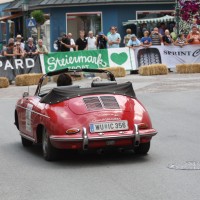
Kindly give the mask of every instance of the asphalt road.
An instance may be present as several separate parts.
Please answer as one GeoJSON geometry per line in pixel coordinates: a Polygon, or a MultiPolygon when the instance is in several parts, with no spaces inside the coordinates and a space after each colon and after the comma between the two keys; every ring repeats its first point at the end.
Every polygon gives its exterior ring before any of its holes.
{"type": "MultiPolygon", "coordinates": [[[[200,180],[200,134],[199,130],[200,118],[200,78],[199,74],[193,75],[181,75],[171,74],[167,76],[141,77],[137,75],[127,76],[126,80],[132,80],[138,98],[145,106],[149,112],[154,126],[158,131],[158,135],[154,137],[151,144],[151,148],[147,156],[137,156],[132,152],[110,152],[106,154],[100,155],[93,152],[87,153],[65,153],[59,161],[55,162],[48,162],[44,161],[41,154],[43,152],[39,146],[34,146],[26,149],[22,147],[18,132],[13,123],[14,119],[14,110],[16,99],[21,96],[21,92],[26,89],[22,87],[11,86],[6,89],[0,89],[0,119],[1,123],[0,130],[0,200],[67,200],[131,200],[135,199],[146,200],[200,200],[200,194],[199,190],[200,180]]],[[[118,80],[124,82],[124,77],[118,80]]],[[[34,87],[29,89],[33,91],[34,87]]]]}

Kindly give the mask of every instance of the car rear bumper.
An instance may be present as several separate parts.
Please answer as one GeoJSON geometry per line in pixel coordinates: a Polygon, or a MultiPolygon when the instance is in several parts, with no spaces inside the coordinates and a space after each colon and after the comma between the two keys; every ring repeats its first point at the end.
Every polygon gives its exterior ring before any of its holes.
{"type": "Polygon", "coordinates": [[[132,145],[134,147],[138,146],[140,143],[144,143],[145,141],[149,141],[149,140],[158,133],[155,129],[147,129],[139,130],[137,125],[134,125],[135,127],[132,134],[124,134],[112,135],[108,136],[103,134],[98,136],[92,136],[92,137],[88,135],[86,128],[83,128],[82,135],[82,137],[70,137],[66,135],[64,136],[52,135],[50,136],[50,140],[53,145],[58,148],[81,149],[86,150],[90,148],[101,147],[110,145],[117,146],[128,146],[132,145]]]}

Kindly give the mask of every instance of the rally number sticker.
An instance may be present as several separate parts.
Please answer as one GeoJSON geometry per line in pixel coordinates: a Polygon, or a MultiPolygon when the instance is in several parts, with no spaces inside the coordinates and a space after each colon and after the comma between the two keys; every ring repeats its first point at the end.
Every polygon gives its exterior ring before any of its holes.
{"type": "Polygon", "coordinates": [[[26,115],[26,130],[30,132],[32,131],[31,122],[31,118],[33,105],[31,104],[27,104],[26,115]]]}

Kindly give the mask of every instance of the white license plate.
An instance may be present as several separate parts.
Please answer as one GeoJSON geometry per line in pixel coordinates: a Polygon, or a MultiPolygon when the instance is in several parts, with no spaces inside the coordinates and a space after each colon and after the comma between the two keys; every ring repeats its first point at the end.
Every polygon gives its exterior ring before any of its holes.
{"type": "Polygon", "coordinates": [[[91,133],[100,132],[118,131],[124,130],[128,130],[128,121],[126,120],[122,120],[120,121],[105,122],[95,123],[91,123],[90,126],[90,131],[91,133]]]}

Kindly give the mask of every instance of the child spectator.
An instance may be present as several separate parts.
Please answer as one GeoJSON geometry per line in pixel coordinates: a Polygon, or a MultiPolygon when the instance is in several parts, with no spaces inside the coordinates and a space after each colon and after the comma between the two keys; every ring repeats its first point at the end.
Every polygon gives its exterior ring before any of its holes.
{"type": "Polygon", "coordinates": [[[152,44],[152,40],[149,36],[149,32],[148,31],[144,31],[144,37],[141,38],[141,46],[142,46],[146,48],[150,47],[152,44]]]}
{"type": "Polygon", "coordinates": [[[180,34],[179,34],[177,39],[175,40],[174,45],[182,47],[188,44],[186,39],[183,33],[182,33],[180,34]]]}

